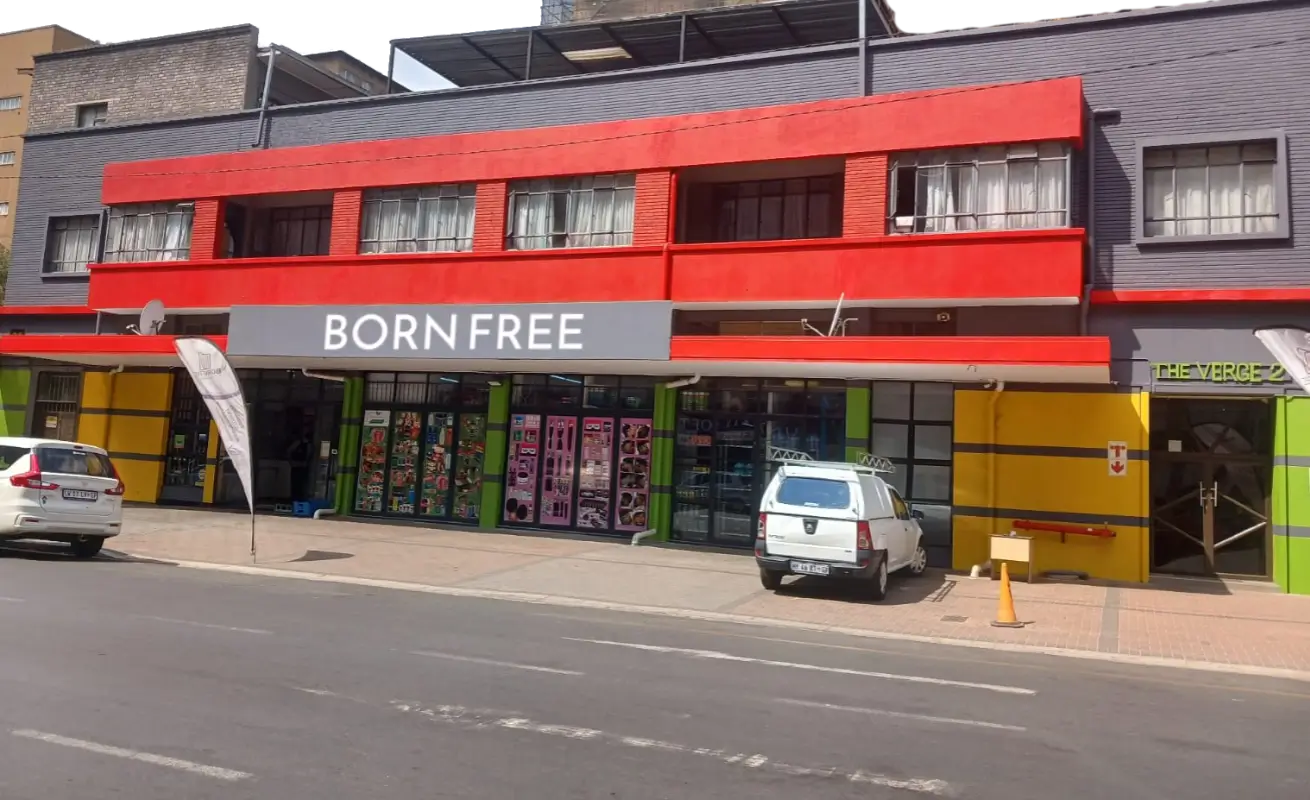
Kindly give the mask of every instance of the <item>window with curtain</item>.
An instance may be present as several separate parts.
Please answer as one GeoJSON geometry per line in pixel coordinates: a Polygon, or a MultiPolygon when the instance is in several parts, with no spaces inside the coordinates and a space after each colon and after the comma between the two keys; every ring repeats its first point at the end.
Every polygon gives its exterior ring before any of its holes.
{"type": "Polygon", "coordinates": [[[631,246],[633,239],[635,192],[635,174],[628,173],[519,181],[510,184],[507,243],[509,249],[524,250],[581,247],[631,246]]]}
{"type": "Polygon", "coordinates": [[[1277,164],[1277,144],[1274,140],[1239,144],[1175,148],[1150,148],[1143,152],[1145,195],[1145,216],[1143,232],[1146,237],[1199,236],[1233,234],[1271,234],[1276,232],[1279,219],[1275,175],[1277,164]]]}
{"type": "Polygon", "coordinates": [[[934,233],[964,231],[1051,228],[1066,227],[1070,224],[1069,201],[1070,148],[1064,143],[1042,143],[901,154],[893,159],[890,178],[889,231],[895,233],[934,233]]]}
{"type": "Polygon", "coordinates": [[[104,262],[131,262],[189,260],[194,208],[193,203],[183,203],[163,203],[117,206],[110,209],[105,241],[104,262]]]}
{"type": "Polygon", "coordinates": [[[722,242],[822,238],[840,235],[841,188],[839,176],[822,176],[781,180],[755,181],[714,185],[713,193],[716,235],[714,240],[722,242]]]}
{"type": "Polygon", "coordinates": [[[100,215],[81,215],[50,218],[46,244],[46,252],[43,269],[46,274],[63,275],[88,273],[88,264],[95,260],[98,241],[100,215]]]}
{"type": "Polygon", "coordinates": [[[418,187],[370,190],[364,193],[362,212],[360,253],[463,252],[472,250],[476,196],[476,184],[444,184],[418,187]]]}

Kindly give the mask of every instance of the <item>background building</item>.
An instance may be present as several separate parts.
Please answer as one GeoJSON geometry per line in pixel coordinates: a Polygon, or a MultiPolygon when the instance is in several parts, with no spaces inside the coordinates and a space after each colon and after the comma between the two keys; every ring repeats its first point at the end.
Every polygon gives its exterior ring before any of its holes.
{"type": "Polygon", "coordinates": [[[754,505],[779,447],[830,459],[872,450],[899,464],[895,482],[923,519],[934,562],[964,569],[986,558],[988,536],[1023,523],[1035,532],[1038,567],[1141,582],[1155,572],[1241,575],[1310,593],[1310,446],[1299,436],[1310,402],[1261,352],[1250,330],[1262,324],[1308,323],[1310,194],[1304,178],[1310,95],[1285,76],[1310,73],[1310,52],[1286,32],[1310,28],[1307,0],[1238,0],[942,34],[901,36],[874,14],[860,38],[853,3],[818,0],[661,17],[400,40],[394,46],[455,82],[458,88],[34,133],[28,140],[29,197],[19,217],[0,354],[13,358],[0,389],[8,426],[32,430],[68,425],[130,465],[133,500],[220,503],[233,495],[218,443],[172,353],[170,333],[213,333],[244,372],[255,423],[261,502],[275,508],[304,493],[345,513],[622,534],[642,523],[680,541],[746,546],[754,529],[754,505]],[[468,306],[500,304],[494,349],[431,353],[358,308],[427,303],[429,315],[474,313],[468,306]],[[514,317],[526,314],[580,314],[582,357],[520,353],[514,317]],[[122,335],[150,299],[171,311],[161,337],[122,335]],[[312,463],[291,463],[286,453],[309,437],[312,463]]]}
{"type": "Polygon", "coordinates": [[[58,26],[49,26],[0,34],[0,248],[9,249],[12,242],[13,223],[17,210],[20,171],[22,167],[23,135],[28,125],[34,57],[44,54],[93,45],[93,41],[58,26]]]}

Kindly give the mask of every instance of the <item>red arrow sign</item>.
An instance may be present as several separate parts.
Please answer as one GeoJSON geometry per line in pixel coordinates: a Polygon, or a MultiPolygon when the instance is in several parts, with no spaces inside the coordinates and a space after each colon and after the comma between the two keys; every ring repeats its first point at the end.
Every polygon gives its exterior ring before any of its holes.
{"type": "Polygon", "coordinates": [[[1125,469],[1125,465],[1121,462],[1117,462],[1110,465],[1110,469],[1116,474],[1121,473],[1125,469]]]}

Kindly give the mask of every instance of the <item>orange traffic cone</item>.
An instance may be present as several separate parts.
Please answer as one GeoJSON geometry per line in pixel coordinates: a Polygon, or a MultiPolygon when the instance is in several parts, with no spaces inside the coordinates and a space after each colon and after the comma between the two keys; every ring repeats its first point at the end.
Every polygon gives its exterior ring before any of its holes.
{"type": "Polygon", "coordinates": [[[991,626],[1007,628],[1024,628],[1024,623],[1017,620],[1009,577],[1007,562],[1001,562],[1000,590],[998,604],[997,619],[991,622],[991,626]]]}

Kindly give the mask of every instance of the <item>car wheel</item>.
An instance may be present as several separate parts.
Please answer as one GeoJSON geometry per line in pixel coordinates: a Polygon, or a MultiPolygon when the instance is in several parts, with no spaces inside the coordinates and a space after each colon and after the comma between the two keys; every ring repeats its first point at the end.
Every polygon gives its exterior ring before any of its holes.
{"type": "Polygon", "coordinates": [[[878,566],[872,579],[869,590],[872,601],[881,601],[886,597],[888,585],[888,569],[886,553],[881,553],[878,557],[878,566]]]}
{"type": "Polygon", "coordinates": [[[782,573],[761,569],[760,572],[760,578],[763,588],[770,591],[778,591],[782,585],[782,573]]]}
{"type": "Polygon", "coordinates": [[[918,543],[907,570],[910,575],[917,576],[923,575],[927,568],[927,555],[926,550],[922,543],[918,543]]]}
{"type": "Polygon", "coordinates": [[[73,541],[71,545],[74,556],[79,559],[90,559],[97,555],[102,549],[104,542],[103,537],[83,537],[73,541]]]}

